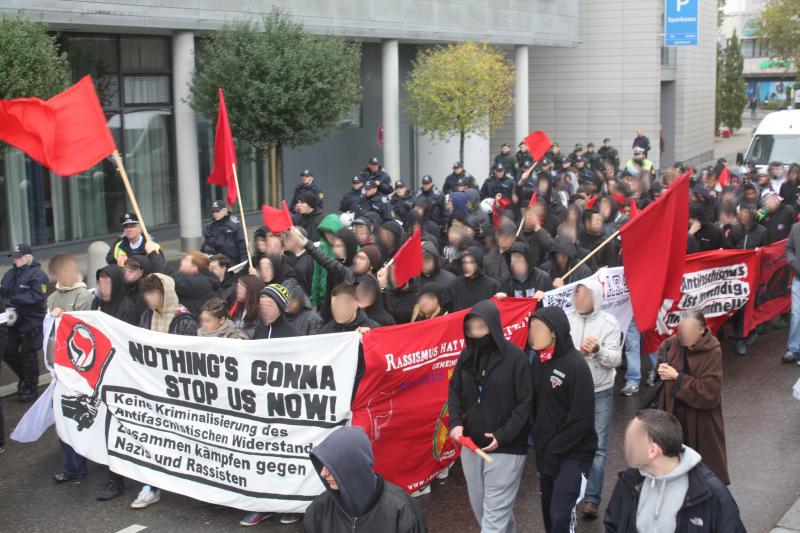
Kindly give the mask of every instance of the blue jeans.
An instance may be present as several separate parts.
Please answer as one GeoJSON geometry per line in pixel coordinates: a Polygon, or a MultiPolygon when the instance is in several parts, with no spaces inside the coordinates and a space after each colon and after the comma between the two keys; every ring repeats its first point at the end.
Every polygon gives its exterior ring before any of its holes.
{"type": "Polygon", "coordinates": [[[791,291],[791,317],[787,350],[795,354],[800,353],[800,281],[795,277],[792,282],[791,291]]]}
{"type": "Polygon", "coordinates": [[[642,338],[634,320],[632,320],[628,329],[625,339],[625,353],[627,370],[625,376],[625,381],[628,382],[634,381],[638,384],[641,380],[641,342],[642,338]]]}
{"type": "Polygon", "coordinates": [[[598,446],[593,461],[588,480],[584,501],[598,505],[600,504],[604,478],[604,472],[607,455],[608,443],[608,432],[613,412],[613,387],[595,393],[595,428],[598,439],[598,446]]]}
{"type": "Polygon", "coordinates": [[[62,451],[63,461],[63,472],[70,474],[79,474],[86,475],[87,471],[86,468],[86,459],[75,451],[70,445],[59,439],[62,451]]]}

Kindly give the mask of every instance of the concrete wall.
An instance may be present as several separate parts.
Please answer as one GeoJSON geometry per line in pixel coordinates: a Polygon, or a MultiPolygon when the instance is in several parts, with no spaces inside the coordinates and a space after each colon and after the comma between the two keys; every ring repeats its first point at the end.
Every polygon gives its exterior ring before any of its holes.
{"type": "Polygon", "coordinates": [[[392,38],[428,42],[478,40],[497,43],[569,46],[577,40],[574,31],[578,0],[287,0],[144,0],[140,1],[108,0],[103,2],[72,0],[6,0],[0,9],[9,12],[24,10],[29,16],[66,27],[106,27],[157,30],[187,29],[198,30],[216,30],[226,21],[258,18],[274,5],[295,14],[310,30],[364,39],[392,38]]]}

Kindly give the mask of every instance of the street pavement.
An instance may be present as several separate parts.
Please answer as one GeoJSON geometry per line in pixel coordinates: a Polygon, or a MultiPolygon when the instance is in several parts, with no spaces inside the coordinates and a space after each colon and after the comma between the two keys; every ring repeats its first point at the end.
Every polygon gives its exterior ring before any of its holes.
{"type": "MultiPolygon", "coordinates": [[[[723,404],[732,492],[740,507],[743,520],[749,532],[769,531],[800,496],[800,420],[799,403],[791,397],[791,388],[800,375],[800,367],[779,363],[785,348],[786,334],[784,330],[762,335],[745,358],[736,356],[729,342],[725,344],[723,404]]],[[[9,442],[6,453],[0,455],[0,532],[116,533],[157,532],[193,533],[244,530],[238,523],[245,512],[211,505],[173,494],[163,494],[161,502],[143,510],[132,510],[129,506],[139,489],[139,483],[129,483],[124,495],[110,502],[97,502],[94,497],[106,481],[104,467],[92,465],[87,480],[57,486],[50,477],[59,470],[61,455],[54,430],[50,429],[38,442],[30,444],[9,442]]],[[[480,531],[469,508],[465,483],[460,468],[457,464],[446,481],[434,481],[432,493],[419,498],[431,532],[458,531],[468,533],[480,531]]],[[[617,396],[611,433],[604,497],[609,497],[618,472],[623,468],[622,437],[626,423],[637,412],[639,399],[617,396]]],[[[543,532],[536,475],[532,455],[526,469],[515,510],[520,532],[543,532]]],[[[26,409],[11,397],[4,400],[7,432],[17,423],[26,409]]],[[[257,531],[298,532],[298,525],[282,526],[273,518],[252,529],[257,531]]],[[[601,522],[578,521],[578,532],[602,532],[601,522]]],[[[619,375],[616,390],[621,386],[619,375]]]]}

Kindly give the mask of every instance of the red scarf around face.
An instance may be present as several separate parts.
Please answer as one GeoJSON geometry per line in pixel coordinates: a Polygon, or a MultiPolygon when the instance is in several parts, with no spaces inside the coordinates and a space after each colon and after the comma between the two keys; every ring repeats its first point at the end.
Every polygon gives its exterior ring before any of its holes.
{"type": "Polygon", "coordinates": [[[538,351],[539,358],[541,363],[545,363],[553,358],[554,351],[554,347],[543,349],[538,351]]]}

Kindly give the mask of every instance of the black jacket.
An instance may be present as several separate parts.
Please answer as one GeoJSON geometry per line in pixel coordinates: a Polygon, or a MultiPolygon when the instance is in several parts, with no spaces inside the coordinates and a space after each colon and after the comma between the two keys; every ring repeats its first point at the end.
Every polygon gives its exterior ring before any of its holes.
{"type": "Polygon", "coordinates": [[[543,321],[556,336],[555,350],[551,360],[541,363],[538,353],[533,355],[532,374],[534,394],[533,411],[534,420],[533,435],[535,445],[537,469],[541,475],[557,476],[560,461],[567,459],[592,462],[597,445],[597,436],[595,429],[594,383],[589,366],[573,345],[568,318],[562,309],[557,307],[545,307],[537,310],[531,318],[543,321]]]}
{"type": "Polygon", "coordinates": [[[492,440],[483,434],[492,432],[499,445],[495,453],[526,454],[533,389],[530,379],[530,365],[524,352],[504,337],[498,308],[493,302],[486,300],[476,304],[464,319],[464,325],[472,316],[482,318],[489,328],[492,341],[489,347],[482,348],[476,345],[476,340],[465,336],[466,346],[460,355],[449,384],[448,402],[451,427],[464,426],[464,435],[471,438],[480,447],[486,447],[492,440]]]}
{"type": "MultiPolygon", "coordinates": [[[[744,533],[746,530],[740,519],[738,507],[727,488],[702,462],[688,472],[689,485],[684,502],[676,517],[676,533],[744,533]]],[[[619,473],[619,477],[607,506],[604,519],[605,531],[609,533],[637,533],[636,520],[638,503],[644,476],[636,469],[628,469],[619,473]]]]}
{"type": "Polygon", "coordinates": [[[363,311],[359,309],[354,320],[346,324],[339,324],[334,321],[336,320],[331,319],[320,328],[317,333],[320,334],[344,332],[351,332],[361,327],[376,328],[380,327],[380,325],[367,317],[367,316],[363,311]]]}
{"type": "Polygon", "coordinates": [[[285,319],[284,315],[281,315],[278,319],[271,324],[264,324],[262,321],[258,321],[254,332],[253,339],[264,339],[287,338],[301,336],[301,334],[290,322],[285,319]]]}
{"type": "MultiPolygon", "coordinates": [[[[559,236],[555,238],[548,254],[549,259],[540,265],[540,269],[546,272],[552,280],[563,277],[578,262],[576,246],[566,236],[559,236]],[[564,253],[569,259],[564,269],[559,268],[558,264],[555,258],[555,252],[564,253]]],[[[585,262],[570,275],[569,279],[565,280],[565,283],[571,283],[591,276],[592,272],[585,262]]]]}
{"type": "Polygon", "coordinates": [[[153,272],[168,275],[173,278],[175,285],[175,291],[181,304],[187,308],[195,317],[199,316],[203,306],[206,302],[214,297],[220,286],[219,280],[214,274],[207,270],[192,274],[185,273],[172,269],[159,252],[152,252],[147,256],[153,272]]]}
{"type": "Polygon", "coordinates": [[[453,311],[458,311],[469,308],[482,300],[490,299],[500,291],[500,285],[496,280],[482,273],[483,252],[479,247],[471,246],[468,249],[471,256],[475,259],[478,270],[474,277],[468,278],[462,275],[457,277],[452,283],[450,287],[450,297],[453,311]]]}
{"type": "Polygon", "coordinates": [[[396,321],[390,313],[385,310],[383,296],[380,290],[379,284],[376,278],[371,275],[367,275],[360,278],[359,284],[371,291],[373,298],[373,302],[370,306],[363,309],[367,317],[381,326],[395,325],[396,321]]]}
{"type": "Polygon", "coordinates": [[[786,238],[791,230],[792,224],[796,222],[796,216],[793,208],[785,205],[780,205],[776,211],[772,213],[767,213],[762,223],[766,230],[766,234],[767,244],[771,244],[786,238]]]}
{"type": "Polygon", "coordinates": [[[726,242],[721,228],[717,225],[709,222],[701,221],[701,228],[693,235],[689,235],[688,240],[688,245],[689,253],[707,251],[725,248],[726,242]]]}
{"type": "Polygon", "coordinates": [[[46,313],[46,301],[49,279],[38,263],[34,262],[20,267],[13,266],[4,274],[0,283],[0,296],[8,300],[9,304],[17,309],[18,319],[13,327],[20,331],[26,331],[41,327],[46,313]]]}
{"type": "Polygon", "coordinates": [[[339,211],[342,212],[355,212],[360,201],[363,195],[362,189],[352,189],[344,194],[340,202],[339,211]]]}
{"type": "Polygon", "coordinates": [[[394,320],[395,324],[401,324],[410,322],[414,307],[417,301],[419,293],[419,284],[416,279],[412,279],[406,288],[395,288],[389,287],[384,295],[385,297],[384,303],[387,310],[394,320]]]}
{"type": "Polygon", "coordinates": [[[103,302],[97,294],[94,298],[91,307],[92,310],[98,310],[129,324],[134,325],[138,325],[139,318],[147,307],[140,294],[143,307],[140,311],[136,306],[133,299],[129,296],[128,288],[124,281],[123,268],[116,265],[108,265],[96,271],[96,279],[99,279],[101,272],[107,275],[111,281],[111,299],[107,302],[103,302]]]}
{"type": "Polygon", "coordinates": [[[203,232],[204,236],[204,241],[200,250],[208,255],[221,254],[226,256],[234,265],[247,260],[247,251],[242,226],[236,218],[229,215],[218,221],[213,219],[206,227],[203,232]]]}
{"type": "Polygon", "coordinates": [[[552,281],[548,273],[536,267],[530,262],[530,250],[524,242],[518,241],[512,245],[510,249],[503,254],[510,274],[508,279],[502,289],[508,296],[517,297],[533,297],[537,291],[547,292],[553,289],[552,281]],[[512,273],[511,266],[511,253],[516,253],[523,254],[527,259],[529,269],[526,279],[516,279],[512,273]]]}
{"type": "Polygon", "coordinates": [[[758,223],[754,223],[752,227],[748,230],[742,224],[735,224],[728,234],[728,243],[730,248],[737,249],[752,250],[767,245],[767,232],[766,228],[758,223]]]}
{"type": "MultiPolygon", "coordinates": [[[[168,327],[168,333],[171,334],[187,336],[197,336],[198,326],[198,322],[195,316],[188,311],[184,306],[179,306],[175,314],[168,327]]],[[[148,307],[140,317],[138,326],[144,329],[150,329],[153,315],[153,311],[148,307]]]]}
{"type": "Polygon", "coordinates": [[[305,214],[293,214],[293,220],[296,226],[302,227],[306,232],[308,240],[315,242],[319,240],[320,236],[317,229],[325,215],[320,208],[316,208],[311,213],[305,214]]]}

